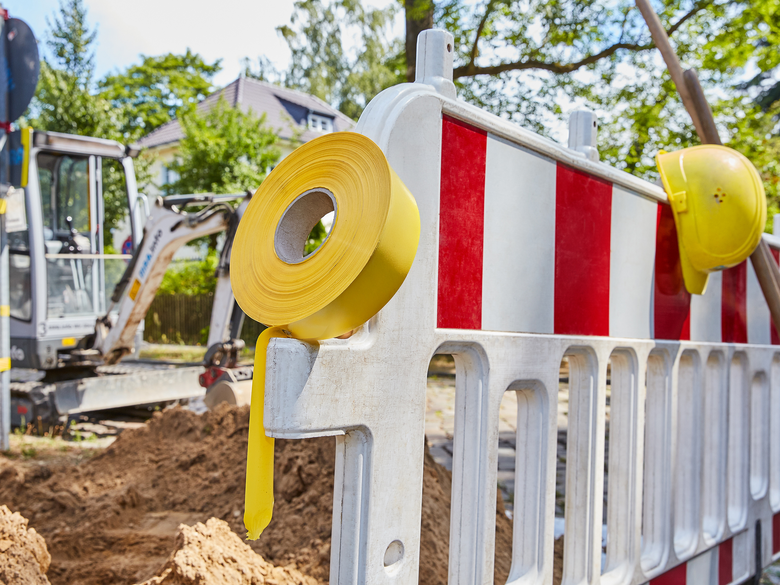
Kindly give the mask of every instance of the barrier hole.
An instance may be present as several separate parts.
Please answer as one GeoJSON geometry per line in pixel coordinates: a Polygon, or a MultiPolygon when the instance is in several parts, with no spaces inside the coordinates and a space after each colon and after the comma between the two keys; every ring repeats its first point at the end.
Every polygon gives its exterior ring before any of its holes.
{"type": "Polygon", "coordinates": [[[397,563],[403,559],[404,551],[404,546],[400,540],[394,540],[387,547],[384,557],[384,565],[386,569],[390,569],[397,563]]]}
{"type": "Polygon", "coordinates": [[[611,357],[607,365],[606,382],[605,411],[604,442],[603,492],[602,533],[602,539],[601,546],[602,550],[601,559],[601,572],[604,573],[606,567],[607,557],[607,548],[609,544],[608,533],[609,479],[610,436],[611,411],[612,399],[613,360],[611,357]]]}
{"type": "Polygon", "coordinates": [[[769,449],[767,438],[770,432],[770,411],[769,388],[767,378],[764,372],[759,372],[753,378],[750,389],[750,444],[749,448],[750,456],[750,489],[753,499],[758,500],[765,496],[768,485],[769,449]]]}
{"type": "Polygon", "coordinates": [[[307,191],[297,197],[287,208],[283,214],[276,229],[274,241],[275,251],[279,259],[289,264],[297,264],[309,258],[323,247],[331,232],[337,209],[336,200],[332,193],[324,188],[315,188],[307,191]]]}
{"type": "MultiPolygon", "coordinates": [[[[769,450],[770,464],[769,471],[770,475],[769,492],[769,500],[773,513],[780,511],[780,425],[776,424],[770,425],[769,442],[769,450]]],[[[780,420],[780,355],[775,355],[772,362],[770,376],[770,421],[776,421],[780,420]]]]}
{"type": "Polygon", "coordinates": [[[644,456],[641,546],[641,567],[646,572],[657,569],[664,561],[669,539],[669,525],[671,481],[671,431],[670,427],[671,411],[671,386],[668,355],[663,352],[652,352],[647,361],[644,439],[644,456]]]}
{"type": "Polygon", "coordinates": [[[570,380],[570,365],[568,357],[564,357],[560,363],[558,392],[557,415],[558,431],[557,429],[555,499],[554,540],[553,585],[561,585],[563,573],[563,562],[565,546],[566,479],[567,450],[568,444],[570,380]]]}
{"type": "Polygon", "coordinates": [[[636,537],[632,519],[638,503],[635,499],[636,455],[638,439],[638,408],[639,392],[637,386],[637,360],[633,351],[626,349],[618,349],[613,352],[607,365],[605,403],[604,456],[604,497],[603,502],[601,574],[611,576],[601,582],[623,582],[633,568],[632,560],[636,537]]]}
{"type": "Polygon", "coordinates": [[[675,552],[678,558],[687,559],[695,552],[700,522],[698,513],[702,462],[701,445],[701,425],[700,421],[702,412],[700,362],[698,353],[694,351],[685,351],[680,358],[677,373],[677,390],[676,457],[673,478],[673,539],[675,552]]]}
{"type": "MultiPolygon", "coordinates": [[[[494,583],[506,583],[512,562],[513,528],[515,509],[516,482],[520,476],[517,469],[518,464],[523,468],[522,460],[533,455],[528,452],[530,446],[522,444],[524,436],[521,429],[522,439],[518,434],[518,425],[528,425],[533,424],[534,413],[527,412],[529,400],[534,399],[527,395],[528,391],[513,391],[511,389],[503,394],[499,409],[497,458],[497,493],[495,526],[494,569],[494,583]]],[[[522,509],[518,510],[522,518],[522,509]]]]}
{"type": "Polygon", "coordinates": [[[727,522],[733,532],[742,529],[747,519],[747,501],[749,485],[748,469],[748,425],[749,411],[748,398],[747,359],[743,353],[736,353],[732,359],[729,374],[729,411],[727,473],[727,522]]]}
{"type": "Polygon", "coordinates": [[[549,398],[543,382],[536,380],[518,380],[511,383],[502,397],[498,414],[497,479],[497,492],[494,558],[494,583],[498,584],[507,582],[511,570],[513,582],[521,580],[527,575],[536,573],[544,549],[540,545],[538,526],[540,514],[546,508],[545,501],[546,491],[544,487],[546,477],[549,429],[549,398]]]}
{"type": "Polygon", "coordinates": [[[704,370],[703,405],[702,491],[701,522],[704,539],[710,546],[720,540],[725,526],[725,510],[723,504],[726,492],[725,483],[727,436],[723,431],[727,426],[727,388],[725,378],[725,360],[721,352],[712,352],[708,357],[704,370]]]}
{"type": "MultiPolygon", "coordinates": [[[[436,559],[442,559],[446,563],[449,553],[450,522],[455,413],[456,377],[456,369],[454,357],[448,354],[434,355],[429,364],[426,393],[425,440],[425,467],[423,477],[423,499],[432,504],[423,506],[421,522],[421,545],[423,549],[436,550],[436,559]]],[[[430,583],[440,581],[438,570],[431,563],[422,561],[419,567],[418,583],[430,583]]]]}

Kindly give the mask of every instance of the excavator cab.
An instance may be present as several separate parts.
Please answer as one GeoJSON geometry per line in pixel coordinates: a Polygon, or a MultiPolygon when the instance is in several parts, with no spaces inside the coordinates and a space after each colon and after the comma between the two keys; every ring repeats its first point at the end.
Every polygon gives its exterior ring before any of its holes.
{"type": "Polygon", "coordinates": [[[94,333],[96,319],[106,314],[115,284],[121,277],[142,237],[143,225],[148,213],[144,197],[138,195],[133,163],[137,150],[114,141],[26,129],[11,137],[12,176],[17,179],[8,198],[7,226],[9,245],[10,275],[11,356],[14,367],[48,370],[80,366],[78,353],[72,353],[86,336],[94,333]]]}

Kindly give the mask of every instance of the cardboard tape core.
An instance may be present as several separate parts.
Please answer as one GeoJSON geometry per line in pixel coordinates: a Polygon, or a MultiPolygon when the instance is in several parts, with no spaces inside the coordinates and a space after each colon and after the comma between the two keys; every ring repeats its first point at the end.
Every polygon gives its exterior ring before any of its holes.
{"type": "Polygon", "coordinates": [[[297,264],[310,258],[322,248],[332,232],[333,225],[328,231],[320,246],[308,255],[304,255],[304,248],[311,232],[320,220],[324,218],[327,214],[337,212],[337,205],[336,200],[332,192],[325,188],[318,188],[308,190],[297,197],[287,208],[283,213],[275,232],[274,241],[274,248],[278,258],[288,264],[297,264]]]}

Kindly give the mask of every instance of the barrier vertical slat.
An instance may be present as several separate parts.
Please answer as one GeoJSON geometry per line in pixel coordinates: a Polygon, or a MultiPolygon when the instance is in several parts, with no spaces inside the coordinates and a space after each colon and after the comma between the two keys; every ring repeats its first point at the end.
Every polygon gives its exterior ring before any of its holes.
{"type": "Polygon", "coordinates": [[[727,585],[733,581],[733,539],[728,539],[728,540],[720,544],[718,550],[718,585],[727,585]]]}
{"type": "Polygon", "coordinates": [[[559,164],[557,169],[555,235],[555,307],[554,328],[556,334],[609,335],[609,300],[612,184],[571,168],[559,164]]]}
{"type": "Polygon", "coordinates": [[[481,329],[482,319],[482,282],[483,272],[482,261],[484,230],[484,198],[487,133],[457,120],[444,116],[442,124],[442,149],[439,232],[438,327],[458,329],[481,329]]]}
{"type": "Polygon", "coordinates": [[[738,265],[723,272],[722,317],[722,341],[726,343],[747,343],[747,260],[738,265]]]}
{"type": "Polygon", "coordinates": [[[671,209],[668,205],[658,205],[658,216],[654,292],[654,337],[658,339],[690,340],[690,310],[691,296],[685,288],[682,275],[676,229],[671,209]]]}

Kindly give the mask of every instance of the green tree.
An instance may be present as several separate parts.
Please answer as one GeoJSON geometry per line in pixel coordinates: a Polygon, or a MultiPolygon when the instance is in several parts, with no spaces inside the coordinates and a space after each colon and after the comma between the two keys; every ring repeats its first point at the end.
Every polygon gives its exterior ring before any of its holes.
{"type": "Polygon", "coordinates": [[[180,178],[169,186],[170,192],[187,193],[210,192],[219,193],[232,193],[256,189],[267,173],[279,159],[280,152],[276,146],[278,138],[273,131],[265,126],[265,115],[259,116],[252,111],[244,112],[238,108],[231,107],[220,97],[216,104],[202,115],[194,111],[183,116],[181,120],[185,134],[180,143],[178,158],[169,167],[180,178]]]}
{"type": "Polygon", "coordinates": [[[87,13],[82,0],[62,0],[52,20],[48,19],[47,46],[51,54],[51,60],[44,58],[41,64],[40,77],[28,120],[36,129],[107,138],[120,138],[117,130],[118,120],[111,104],[92,95],[90,89],[94,67],[94,52],[93,47],[96,37],[96,30],[91,30],[87,22],[87,13]]]}
{"type": "Polygon", "coordinates": [[[78,86],[82,88],[87,88],[91,82],[94,69],[94,53],[92,46],[97,34],[96,30],[90,30],[86,20],[87,12],[82,0],[61,0],[58,11],[53,18],[53,22],[47,19],[47,24],[50,29],[47,40],[47,44],[53,55],[57,68],[63,70],[72,76],[78,86]]]}
{"type": "Polygon", "coordinates": [[[188,50],[182,55],[170,53],[158,56],[141,56],[141,64],[129,66],[125,71],[108,75],[98,83],[100,97],[108,101],[123,112],[120,131],[127,140],[134,140],[191,109],[208,95],[214,91],[213,78],[221,69],[220,60],[209,64],[199,55],[188,50]]]}
{"type": "MultiPolygon", "coordinates": [[[[699,142],[634,0],[439,0],[404,0],[407,30],[403,54],[396,53],[398,39],[387,38],[371,53],[362,40],[349,52],[342,47],[343,31],[349,23],[344,0],[301,0],[295,4],[291,25],[281,30],[294,55],[284,79],[288,85],[313,90],[346,77],[343,71],[365,71],[369,80],[353,86],[355,93],[347,103],[350,115],[356,118],[362,108],[383,86],[375,65],[406,64],[406,79],[413,79],[415,36],[432,24],[455,35],[454,78],[460,98],[540,133],[563,141],[567,115],[577,107],[589,107],[598,113],[602,129],[598,137],[602,160],[650,180],[657,178],[653,157],[661,149],[679,149],[699,142]],[[317,82],[307,86],[307,73],[312,71],[317,82]],[[326,37],[339,46],[324,47],[326,37]]],[[[775,81],[780,63],[780,6],[776,0],[654,0],[655,7],[684,66],[697,68],[725,142],[750,154],[763,174],[772,207],[778,207],[776,154],[778,150],[777,112],[780,84],[775,81]]],[[[324,91],[317,95],[346,111],[338,91],[324,91]]]]}
{"type": "Polygon", "coordinates": [[[117,118],[117,112],[108,101],[93,95],[85,88],[81,86],[75,75],[65,70],[53,68],[45,59],[41,64],[40,77],[31,111],[33,115],[28,120],[33,127],[39,130],[60,132],[111,139],[121,139],[121,135],[118,131],[119,122],[117,118]]]}
{"type": "Polygon", "coordinates": [[[403,80],[405,73],[402,41],[391,37],[391,27],[397,8],[393,5],[385,9],[364,8],[358,0],[297,0],[290,24],[277,29],[288,44],[291,54],[290,66],[282,78],[285,85],[316,96],[332,104],[342,112],[356,120],[371,98],[382,90],[403,80]],[[351,51],[344,48],[343,39],[358,39],[357,47],[351,51]]]}
{"type": "Polygon", "coordinates": [[[180,263],[175,263],[169,267],[164,276],[157,294],[165,295],[182,294],[196,296],[215,292],[216,281],[214,277],[218,263],[218,256],[215,250],[209,250],[206,257],[203,261],[187,261],[180,263]]]}

